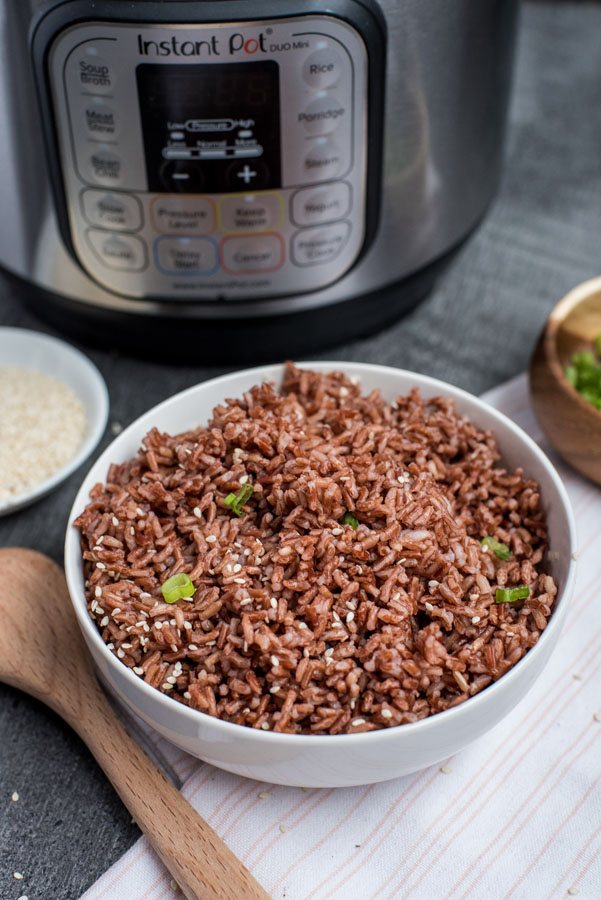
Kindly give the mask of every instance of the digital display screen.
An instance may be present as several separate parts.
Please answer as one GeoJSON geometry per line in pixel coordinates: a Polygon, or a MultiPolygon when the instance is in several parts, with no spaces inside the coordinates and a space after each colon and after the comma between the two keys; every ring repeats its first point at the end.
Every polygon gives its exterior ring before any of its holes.
{"type": "Polygon", "coordinates": [[[257,190],[281,186],[280,141],[279,65],[271,61],[213,64],[140,64],[136,70],[149,190],[155,192],[212,193],[257,190]]]}

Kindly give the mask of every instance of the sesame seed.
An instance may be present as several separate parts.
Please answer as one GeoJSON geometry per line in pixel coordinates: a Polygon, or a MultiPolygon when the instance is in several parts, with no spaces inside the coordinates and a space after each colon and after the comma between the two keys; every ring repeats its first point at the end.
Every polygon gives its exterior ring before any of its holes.
{"type": "Polygon", "coordinates": [[[572,560],[576,561],[579,557],[580,554],[576,551],[572,553],[572,560]]]}
{"type": "Polygon", "coordinates": [[[259,799],[264,800],[264,799],[268,799],[270,795],[269,792],[265,791],[261,791],[257,795],[259,799]]]}
{"type": "Polygon", "coordinates": [[[354,613],[353,611],[349,611],[346,616],[346,620],[347,624],[349,624],[353,621],[354,617],[354,613]]]}
{"type": "Polygon", "coordinates": [[[131,535],[135,535],[135,528],[132,526],[130,526],[130,533],[131,535]]]}
{"type": "Polygon", "coordinates": [[[305,622],[301,622],[299,623],[298,624],[298,628],[301,629],[307,629],[308,627],[305,622]]]}
{"type": "Polygon", "coordinates": [[[150,628],[148,624],[144,623],[143,627],[143,631],[146,633],[148,633],[150,632],[150,628]]]}
{"type": "Polygon", "coordinates": [[[152,595],[148,592],[142,591],[140,594],[140,598],[147,598],[151,596],[152,595]]]}
{"type": "Polygon", "coordinates": [[[193,509],[193,515],[198,518],[201,518],[201,511],[199,507],[198,506],[193,509]]]}
{"type": "Polygon", "coordinates": [[[139,507],[136,508],[136,513],[139,517],[143,517],[144,515],[144,511],[139,507]]]}
{"type": "Polygon", "coordinates": [[[381,709],[381,713],[382,717],[387,718],[391,718],[392,716],[392,712],[387,708],[381,709]]]}
{"type": "Polygon", "coordinates": [[[285,833],[288,831],[287,827],[285,824],[281,824],[279,827],[280,832],[285,833]]]}
{"type": "Polygon", "coordinates": [[[432,612],[434,608],[432,604],[428,602],[425,603],[425,608],[428,612],[432,612]]]}
{"type": "Polygon", "coordinates": [[[445,765],[440,768],[441,773],[448,774],[452,772],[452,769],[448,766],[445,765]]]}
{"type": "Polygon", "coordinates": [[[115,422],[112,422],[110,428],[111,428],[111,432],[114,436],[118,434],[122,431],[123,427],[121,423],[117,421],[113,421],[115,422]]]}
{"type": "Polygon", "coordinates": [[[572,677],[576,680],[582,680],[583,676],[577,673],[574,673],[572,677]]]}
{"type": "Polygon", "coordinates": [[[95,596],[96,598],[100,598],[102,595],[102,589],[100,586],[96,586],[95,589],[95,596]]]}
{"type": "Polygon", "coordinates": [[[161,685],[162,690],[168,691],[166,690],[172,690],[173,686],[171,683],[165,682],[161,685]]]}
{"type": "Polygon", "coordinates": [[[184,623],[184,628],[187,630],[192,630],[192,625],[187,619],[184,623]]]}
{"type": "Polygon", "coordinates": [[[355,726],[359,726],[366,723],[364,718],[357,718],[353,720],[352,721],[351,725],[355,726]]]}
{"type": "Polygon", "coordinates": [[[275,694],[279,692],[280,690],[280,686],[276,685],[271,688],[270,689],[270,693],[275,694]]]}
{"type": "Polygon", "coordinates": [[[237,563],[238,564],[235,564],[233,568],[233,572],[236,573],[240,572],[242,568],[241,564],[237,563]]]}
{"type": "Polygon", "coordinates": [[[335,611],[333,611],[333,617],[336,622],[340,623],[340,618],[337,612],[335,611]]]}
{"type": "Polygon", "coordinates": [[[113,642],[109,642],[107,645],[107,649],[112,650],[114,649],[114,644],[113,642]]]}
{"type": "Polygon", "coordinates": [[[275,597],[271,597],[270,600],[270,604],[273,609],[277,609],[278,603],[277,599],[275,597]]]}
{"type": "Polygon", "coordinates": [[[213,543],[217,541],[217,537],[215,535],[211,534],[206,537],[207,544],[208,543],[213,543]]]}
{"type": "Polygon", "coordinates": [[[125,649],[131,649],[132,647],[131,643],[123,643],[121,646],[125,649]]]}
{"type": "Polygon", "coordinates": [[[24,876],[23,875],[22,873],[18,872],[14,872],[13,874],[13,878],[17,880],[22,880],[24,876]]]}
{"type": "Polygon", "coordinates": [[[17,791],[13,792],[11,796],[11,800],[14,802],[18,802],[19,798],[19,795],[17,791]]]}
{"type": "Polygon", "coordinates": [[[248,476],[249,475],[245,474],[240,477],[239,482],[242,485],[247,483],[248,481],[248,476]]]}
{"type": "Polygon", "coordinates": [[[141,627],[143,628],[145,624],[145,620],[141,620],[135,623],[135,627],[141,627]]]}
{"type": "Polygon", "coordinates": [[[101,562],[97,562],[96,564],[96,568],[103,570],[106,569],[106,565],[105,564],[101,562]]]}
{"type": "Polygon", "coordinates": [[[175,676],[171,675],[166,678],[166,682],[169,684],[174,685],[176,684],[177,680],[175,676]]]}
{"type": "Polygon", "coordinates": [[[270,658],[271,664],[275,667],[279,665],[279,658],[274,655],[273,654],[270,658]]]}
{"type": "Polygon", "coordinates": [[[243,606],[248,604],[252,602],[252,599],[250,598],[246,598],[240,601],[240,606],[243,606]]]}
{"type": "Polygon", "coordinates": [[[234,578],[233,581],[238,584],[245,584],[245,578],[241,577],[237,577],[239,578],[234,578]]]}
{"type": "Polygon", "coordinates": [[[349,704],[351,709],[354,709],[356,704],[356,703],[355,699],[352,699],[349,704]]]}
{"type": "Polygon", "coordinates": [[[430,590],[434,590],[435,588],[439,586],[439,582],[434,579],[432,579],[428,581],[428,586],[430,590]]]}
{"type": "Polygon", "coordinates": [[[171,644],[170,647],[173,652],[178,652],[178,646],[174,644],[171,644]]]}
{"type": "Polygon", "coordinates": [[[155,627],[160,630],[163,628],[163,622],[161,621],[156,621],[154,624],[155,627]]]}
{"type": "Polygon", "coordinates": [[[243,643],[243,651],[246,652],[248,651],[248,642],[245,640],[243,643]]]}
{"type": "Polygon", "coordinates": [[[269,730],[269,726],[270,727],[268,722],[263,722],[261,726],[262,729],[265,730],[269,730]]]}
{"type": "Polygon", "coordinates": [[[472,601],[474,601],[478,599],[479,598],[479,594],[476,592],[474,592],[469,594],[469,599],[472,601]]]}
{"type": "Polygon", "coordinates": [[[140,675],[144,675],[144,669],[140,667],[136,666],[133,667],[133,672],[137,675],[142,676],[140,675]]]}
{"type": "Polygon", "coordinates": [[[485,545],[481,545],[481,550],[483,553],[487,553],[489,550],[489,548],[487,544],[483,544],[485,545]]]}
{"type": "Polygon", "coordinates": [[[596,713],[593,715],[593,719],[597,722],[601,722],[601,713],[596,713]]]}
{"type": "Polygon", "coordinates": [[[125,652],[120,648],[117,649],[117,654],[118,658],[123,659],[125,655],[125,652]]]}
{"type": "Polygon", "coordinates": [[[327,648],[324,653],[324,657],[328,658],[331,657],[334,651],[333,648],[329,647],[331,648],[327,648]]]}
{"type": "Polygon", "coordinates": [[[471,618],[471,622],[472,624],[476,624],[481,621],[481,617],[476,615],[471,618]]]}
{"type": "Polygon", "coordinates": [[[193,652],[198,650],[198,649],[197,645],[191,643],[191,644],[188,645],[188,650],[193,652]]]}
{"type": "Polygon", "coordinates": [[[110,619],[109,620],[109,616],[105,615],[102,619],[100,623],[101,628],[102,627],[106,627],[109,623],[110,619]]]}
{"type": "Polygon", "coordinates": [[[183,695],[185,699],[191,699],[191,694],[189,691],[185,691],[183,695]]]}
{"type": "Polygon", "coordinates": [[[112,520],[112,524],[115,528],[116,527],[119,525],[119,521],[117,517],[113,515],[112,520]]]}
{"type": "Polygon", "coordinates": [[[572,896],[576,895],[580,893],[579,889],[573,886],[568,889],[567,893],[572,896]]]}
{"type": "Polygon", "coordinates": [[[310,656],[309,649],[305,647],[303,651],[303,655],[306,659],[307,658],[310,656]]]}
{"type": "Polygon", "coordinates": [[[343,529],[338,527],[336,527],[332,529],[332,534],[335,535],[339,535],[343,533],[343,529]]]}

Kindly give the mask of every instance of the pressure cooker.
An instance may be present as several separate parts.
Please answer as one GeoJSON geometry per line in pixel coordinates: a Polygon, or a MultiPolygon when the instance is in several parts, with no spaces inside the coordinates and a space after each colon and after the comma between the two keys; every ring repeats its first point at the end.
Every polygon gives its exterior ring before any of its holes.
{"type": "Polygon", "coordinates": [[[237,361],[296,354],[381,327],[421,301],[446,263],[483,216],[499,181],[518,0],[118,0],[22,0],[4,4],[0,18],[0,143],[1,186],[0,264],[17,279],[21,295],[42,317],[75,336],[140,353],[207,361],[237,361]]]}

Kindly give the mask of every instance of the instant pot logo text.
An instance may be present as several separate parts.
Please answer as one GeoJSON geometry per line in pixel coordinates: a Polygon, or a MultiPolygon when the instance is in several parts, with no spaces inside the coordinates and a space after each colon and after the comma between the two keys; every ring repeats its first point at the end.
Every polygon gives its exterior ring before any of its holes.
{"type": "Polygon", "coordinates": [[[202,40],[182,40],[175,35],[165,40],[146,40],[140,33],[137,37],[139,55],[150,57],[168,57],[172,56],[191,57],[250,56],[268,51],[265,34],[261,32],[250,38],[241,33],[233,33],[225,40],[213,34],[202,40]]]}

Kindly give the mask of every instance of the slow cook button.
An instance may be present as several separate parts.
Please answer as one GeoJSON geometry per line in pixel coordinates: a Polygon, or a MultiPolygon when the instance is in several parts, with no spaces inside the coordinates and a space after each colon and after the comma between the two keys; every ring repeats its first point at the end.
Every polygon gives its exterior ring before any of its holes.
{"type": "Polygon", "coordinates": [[[324,91],[303,111],[298,113],[298,120],[309,133],[324,135],[333,132],[345,118],[347,111],[345,105],[324,91]]]}
{"type": "Polygon", "coordinates": [[[305,60],[302,70],[302,74],[305,81],[310,87],[317,89],[330,87],[337,83],[341,75],[342,65],[340,57],[326,42],[321,41],[317,49],[305,60]]]}
{"type": "Polygon", "coordinates": [[[251,274],[257,272],[268,272],[277,270],[284,262],[284,246],[282,238],[277,234],[264,234],[260,236],[248,237],[227,237],[222,240],[221,247],[223,268],[229,272],[251,274]]]}
{"type": "Polygon", "coordinates": [[[166,237],[155,239],[155,257],[158,269],[168,274],[211,275],[218,269],[217,244],[210,238],[202,237],[181,237],[177,238],[166,237]]]}
{"type": "Polygon", "coordinates": [[[308,179],[312,181],[323,181],[332,179],[341,173],[343,162],[342,154],[340,148],[331,140],[320,138],[315,143],[306,156],[304,163],[304,172],[308,179]]]}
{"type": "Polygon", "coordinates": [[[222,198],[219,204],[219,222],[222,229],[229,232],[245,232],[270,231],[280,227],[283,214],[283,205],[281,196],[276,193],[262,193],[256,194],[229,195],[222,198]]]}
{"type": "Polygon", "coordinates": [[[163,195],[154,198],[151,202],[151,216],[154,227],[158,231],[164,233],[209,234],[215,229],[215,216],[213,203],[209,198],[201,196],[163,195]]]}
{"type": "Polygon", "coordinates": [[[121,193],[114,193],[92,189],[87,189],[82,192],[81,199],[84,216],[90,224],[112,230],[134,231],[142,226],[142,214],[140,202],[135,196],[121,193]]]}
{"type": "Polygon", "coordinates": [[[350,224],[345,221],[328,226],[304,230],[296,233],[292,239],[292,261],[299,266],[304,266],[328,263],[340,253],[347,241],[350,233],[350,224]]]}
{"type": "Polygon", "coordinates": [[[88,229],[87,238],[97,256],[103,264],[110,268],[123,271],[138,271],[144,269],[147,262],[145,245],[138,237],[123,234],[117,235],[94,229],[88,229]]]}
{"type": "Polygon", "coordinates": [[[336,182],[328,184],[305,188],[297,191],[292,198],[292,218],[295,224],[301,226],[315,225],[340,219],[348,214],[351,204],[351,195],[350,186],[345,182],[336,182]]]}

